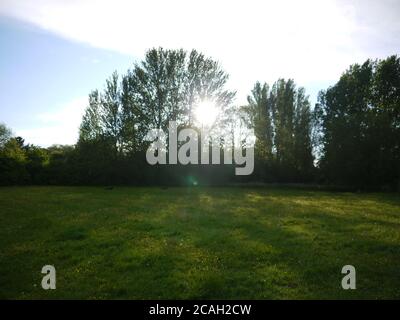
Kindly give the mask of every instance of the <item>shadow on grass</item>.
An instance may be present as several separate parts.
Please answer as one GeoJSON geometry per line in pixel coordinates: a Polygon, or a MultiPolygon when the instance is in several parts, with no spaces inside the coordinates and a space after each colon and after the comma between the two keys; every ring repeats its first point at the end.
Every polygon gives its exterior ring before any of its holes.
{"type": "Polygon", "coordinates": [[[397,261],[400,254],[399,203],[390,197],[375,195],[362,195],[290,190],[225,188],[117,188],[111,191],[93,188],[81,189],[63,188],[54,193],[50,188],[29,196],[20,194],[24,201],[19,202],[21,215],[12,216],[13,207],[8,208],[10,214],[4,219],[13,229],[2,228],[1,239],[8,246],[1,252],[0,275],[1,296],[24,298],[127,298],[144,299],[193,298],[254,299],[400,298],[397,282],[400,277],[397,261]],[[51,292],[32,286],[41,282],[40,268],[48,263],[56,265],[58,289],[51,292]],[[355,265],[357,272],[357,291],[341,290],[341,268],[347,264],[355,265]],[[19,231],[20,237],[12,236],[19,223],[26,226],[19,231]],[[33,215],[29,210],[29,201],[39,206],[33,215]],[[41,216],[46,222],[43,226],[35,222],[41,216]],[[35,229],[26,229],[33,220],[35,229]],[[73,202],[86,197],[86,202],[73,202]]]}

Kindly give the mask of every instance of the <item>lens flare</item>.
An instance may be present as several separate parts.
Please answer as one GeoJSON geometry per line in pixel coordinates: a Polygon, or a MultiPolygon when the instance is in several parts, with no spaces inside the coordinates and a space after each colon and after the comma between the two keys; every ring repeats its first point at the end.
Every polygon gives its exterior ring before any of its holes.
{"type": "Polygon", "coordinates": [[[210,126],[215,122],[218,115],[218,111],[217,107],[215,103],[211,101],[201,101],[203,102],[199,103],[194,112],[195,118],[197,122],[201,125],[208,126],[210,126]]]}

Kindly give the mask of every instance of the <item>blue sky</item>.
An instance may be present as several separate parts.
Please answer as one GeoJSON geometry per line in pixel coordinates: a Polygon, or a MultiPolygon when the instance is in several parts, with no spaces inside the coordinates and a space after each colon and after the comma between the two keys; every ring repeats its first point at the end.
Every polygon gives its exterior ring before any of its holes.
{"type": "Polygon", "coordinates": [[[47,0],[2,0],[0,4],[0,121],[12,128],[15,134],[20,135],[28,142],[44,146],[75,143],[82,114],[87,102],[87,95],[93,89],[102,88],[106,79],[115,69],[122,74],[151,47],[197,49],[218,60],[231,77],[228,86],[238,91],[236,103],[243,104],[255,81],[266,81],[271,84],[279,77],[294,78],[297,84],[305,87],[314,104],[318,90],[326,88],[337,81],[341,74],[350,64],[363,61],[368,58],[382,58],[400,52],[400,2],[395,0],[316,0],[294,1],[288,0],[272,1],[264,0],[230,1],[226,0],[214,1],[210,0],[196,1],[187,0],[105,1],[83,0],[79,1],[47,0]]]}
{"type": "Polygon", "coordinates": [[[8,19],[0,19],[0,30],[1,48],[0,55],[0,84],[1,88],[0,101],[0,121],[11,127],[14,133],[22,136],[29,142],[46,146],[56,143],[74,143],[77,137],[79,123],[86,104],[86,97],[92,89],[103,87],[105,79],[115,70],[119,72],[125,72],[133,63],[135,57],[108,50],[100,49],[65,39],[31,25],[19,21],[8,19]]]}

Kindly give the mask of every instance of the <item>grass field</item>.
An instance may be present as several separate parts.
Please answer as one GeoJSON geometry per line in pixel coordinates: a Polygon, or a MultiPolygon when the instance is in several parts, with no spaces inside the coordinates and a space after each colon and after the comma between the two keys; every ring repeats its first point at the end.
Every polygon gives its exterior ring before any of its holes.
{"type": "Polygon", "coordinates": [[[334,193],[291,189],[245,188],[141,188],[117,187],[112,190],[93,187],[0,187],[0,298],[23,299],[64,298],[93,299],[114,298],[150,299],[187,298],[265,299],[400,298],[400,196],[393,194],[368,194],[334,193]],[[46,290],[41,289],[41,267],[48,264],[54,265],[57,272],[57,290],[46,290]],[[343,290],[341,286],[341,268],[346,264],[354,265],[357,272],[357,290],[343,290]]]}

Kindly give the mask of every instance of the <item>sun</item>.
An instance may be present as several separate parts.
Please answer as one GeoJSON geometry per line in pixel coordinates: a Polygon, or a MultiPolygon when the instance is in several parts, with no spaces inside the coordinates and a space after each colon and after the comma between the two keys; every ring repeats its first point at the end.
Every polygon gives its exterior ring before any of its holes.
{"type": "Polygon", "coordinates": [[[217,107],[215,103],[211,101],[206,100],[201,102],[197,105],[197,106],[194,111],[194,115],[197,122],[201,125],[206,126],[210,126],[215,122],[218,115],[218,111],[217,107]]]}

